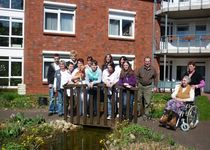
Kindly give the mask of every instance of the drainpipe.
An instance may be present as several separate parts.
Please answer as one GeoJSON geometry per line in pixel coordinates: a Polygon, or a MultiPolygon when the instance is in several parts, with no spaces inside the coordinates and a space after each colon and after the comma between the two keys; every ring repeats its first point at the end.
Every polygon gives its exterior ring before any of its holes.
{"type": "Polygon", "coordinates": [[[157,2],[158,1],[154,0],[153,9],[153,22],[152,27],[153,25],[152,30],[152,63],[154,63],[154,55],[156,48],[155,50],[156,45],[156,41],[155,36],[156,38],[155,30],[156,32],[155,28],[156,30],[155,25],[155,18],[156,8],[157,2]]]}
{"type": "Polygon", "coordinates": [[[164,52],[164,90],[165,92],[165,88],[166,76],[166,54],[168,51],[168,41],[167,32],[168,20],[168,16],[166,12],[165,17],[165,44],[166,52],[164,52]]]}

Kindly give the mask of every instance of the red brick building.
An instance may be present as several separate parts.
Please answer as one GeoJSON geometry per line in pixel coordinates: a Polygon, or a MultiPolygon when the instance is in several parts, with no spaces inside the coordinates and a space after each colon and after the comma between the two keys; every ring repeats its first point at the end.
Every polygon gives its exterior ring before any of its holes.
{"type": "Polygon", "coordinates": [[[62,59],[67,60],[71,50],[75,50],[79,57],[86,59],[88,55],[92,56],[98,61],[100,66],[102,65],[104,57],[108,53],[113,54],[115,61],[121,56],[126,55],[133,63],[135,69],[141,66],[145,56],[152,56],[153,20],[153,1],[147,0],[53,0],[49,1],[39,0],[29,0],[24,2],[24,39],[23,58],[24,66],[23,80],[26,85],[26,90],[27,94],[47,93],[48,89],[46,79],[46,74],[48,66],[52,60],[53,53],[59,53],[62,59]]]}

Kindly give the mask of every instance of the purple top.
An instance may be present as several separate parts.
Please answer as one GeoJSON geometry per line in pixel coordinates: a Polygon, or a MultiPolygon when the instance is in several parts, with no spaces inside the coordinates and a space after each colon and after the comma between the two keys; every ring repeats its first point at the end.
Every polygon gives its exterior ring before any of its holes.
{"type": "Polygon", "coordinates": [[[133,75],[129,75],[131,76],[127,75],[123,78],[120,78],[118,82],[118,85],[123,86],[124,83],[127,83],[132,86],[135,87],[137,79],[136,81],[136,77],[134,73],[133,75]]]}

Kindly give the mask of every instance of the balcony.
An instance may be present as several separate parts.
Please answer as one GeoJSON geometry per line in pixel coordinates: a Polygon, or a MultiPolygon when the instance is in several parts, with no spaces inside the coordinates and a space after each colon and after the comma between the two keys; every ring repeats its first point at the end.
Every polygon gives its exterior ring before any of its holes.
{"type": "Polygon", "coordinates": [[[210,35],[197,35],[189,34],[187,35],[168,35],[167,37],[163,36],[162,36],[160,40],[160,44],[155,53],[156,54],[192,54],[190,55],[197,54],[204,54],[202,55],[210,54],[210,35]]]}
{"type": "Polygon", "coordinates": [[[158,4],[156,10],[156,15],[160,15],[161,16],[165,14],[167,12],[168,16],[172,18],[186,18],[204,17],[209,17],[210,15],[210,0],[172,0],[164,1],[162,0],[159,6],[158,4]],[[174,13],[175,12],[177,13],[174,13]]]}

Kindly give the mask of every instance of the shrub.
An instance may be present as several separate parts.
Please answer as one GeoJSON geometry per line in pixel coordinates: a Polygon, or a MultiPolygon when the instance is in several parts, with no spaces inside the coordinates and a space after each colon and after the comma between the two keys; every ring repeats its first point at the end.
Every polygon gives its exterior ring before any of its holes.
{"type": "Polygon", "coordinates": [[[44,95],[18,95],[16,91],[15,93],[14,91],[12,92],[0,92],[0,108],[13,108],[26,109],[39,107],[37,100],[39,99],[37,98],[44,95]]]}

